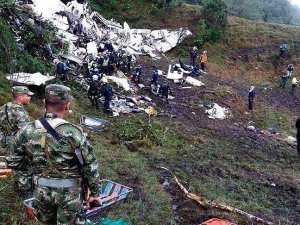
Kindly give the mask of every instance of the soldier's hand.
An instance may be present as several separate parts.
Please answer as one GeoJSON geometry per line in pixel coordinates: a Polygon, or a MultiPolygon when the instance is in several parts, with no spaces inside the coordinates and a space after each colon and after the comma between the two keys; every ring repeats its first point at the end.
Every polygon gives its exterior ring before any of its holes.
{"type": "Polygon", "coordinates": [[[91,202],[95,202],[97,205],[101,206],[102,205],[102,201],[100,197],[94,197],[90,196],[87,201],[87,208],[90,209],[91,202]]]}

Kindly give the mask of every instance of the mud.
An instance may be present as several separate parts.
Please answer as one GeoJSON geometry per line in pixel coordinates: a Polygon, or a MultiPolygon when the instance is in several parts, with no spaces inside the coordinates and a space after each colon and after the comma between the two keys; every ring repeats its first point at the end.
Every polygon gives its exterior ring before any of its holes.
{"type": "MultiPolygon", "coordinates": [[[[255,160],[254,156],[248,151],[249,146],[255,146],[256,150],[263,152],[269,157],[276,161],[287,157],[286,151],[270,151],[265,149],[288,149],[296,153],[295,149],[269,137],[250,132],[245,129],[245,127],[249,121],[244,113],[247,109],[248,86],[240,84],[216,74],[208,74],[199,78],[207,85],[204,87],[194,87],[182,90],[180,86],[169,81],[175,99],[168,104],[162,101],[159,96],[151,95],[149,90],[145,89],[139,92],[150,96],[156,104],[160,113],[167,115],[173,115],[173,119],[181,123],[183,128],[191,132],[196,132],[217,136],[224,140],[228,139],[231,147],[237,150],[233,157],[237,160],[255,160]],[[206,100],[212,100],[221,105],[233,109],[233,117],[222,120],[210,120],[204,112],[206,108],[200,107],[206,100]],[[221,95],[217,92],[208,92],[216,89],[220,85],[225,86],[230,88],[230,94],[221,95]],[[239,127],[233,124],[240,123],[239,127]]],[[[275,182],[277,186],[271,190],[273,198],[277,197],[279,199],[277,205],[286,204],[286,208],[296,213],[300,214],[299,203],[299,195],[300,191],[299,187],[291,187],[286,178],[266,175],[265,174],[241,168],[235,173],[225,168],[220,168],[212,164],[207,166],[195,168],[191,162],[183,159],[173,165],[174,169],[179,169],[183,170],[192,177],[200,177],[204,174],[209,177],[218,177],[222,179],[229,177],[239,176],[238,173],[243,174],[243,177],[250,180],[257,179],[261,181],[253,186],[253,190],[259,191],[264,184],[268,187],[275,182]]],[[[170,198],[170,203],[175,214],[175,220],[177,224],[184,225],[195,225],[214,217],[223,218],[236,218],[239,224],[253,224],[252,222],[244,218],[214,209],[208,208],[204,208],[186,197],[176,184],[172,182],[171,175],[165,171],[156,168],[157,164],[163,163],[149,160],[149,164],[157,173],[162,186],[166,180],[170,185],[164,187],[170,198]]],[[[277,88],[272,90],[263,91],[258,89],[255,101],[258,107],[263,104],[271,104],[272,107],[280,109],[287,109],[294,112],[300,112],[300,103],[297,97],[291,95],[288,91],[277,88]]],[[[151,79],[151,69],[154,62],[148,61],[144,61],[144,74],[143,81],[144,85],[148,85],[151,79]]],[[[265,48],[249,49],[240,53],[247,54],[255,54],[267,51],[274,51],[278,46],[270,46],[265,48]]],[[[159,69],[163,68],[166,72],[169,61],[162,60],[156,63],[159,69]]],[[[288,218],[296,223],[300,223],[300,218],[296,215],[288,218]]],[[[166,124],[170,120],[170,116],[160,117],[166,124]]],[[[269,215],[259,215],[264,219],[268,219],[269,215]]],[[[160,77],[160,84],[166,78],[160,77]]],[[[276,204],[273,209],[276,211],[276,204]]],[[[189,184],[184,184],[187,188],[189,184]]]]}

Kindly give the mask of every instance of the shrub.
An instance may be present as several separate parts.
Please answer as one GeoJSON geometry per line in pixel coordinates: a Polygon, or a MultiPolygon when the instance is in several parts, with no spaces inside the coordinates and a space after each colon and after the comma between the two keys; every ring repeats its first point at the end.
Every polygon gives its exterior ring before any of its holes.
{"type": "Polygon", "coordinates": [[[212,42],[216,42],[223,36],[227,23],[227,7],[223,0],[204,0],[202,4],[202,7],[201,12],[202,18],[199,23],[199,29],[195,37],[194,41],[195,45],[200,46],[205,42],[208,41],[212,42]]]}

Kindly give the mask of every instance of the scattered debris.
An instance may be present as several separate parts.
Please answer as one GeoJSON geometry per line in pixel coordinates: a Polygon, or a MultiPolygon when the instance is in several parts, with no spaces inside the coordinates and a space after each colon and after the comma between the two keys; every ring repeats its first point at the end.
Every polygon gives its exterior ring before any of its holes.
{"type": "Polygon", "coordinates": [[[84,126],[97,132],[101,131],[103,128],[108,122],[109,121],[98,118],[84,115],[82,115],[80,119],[80,125],[84,126]]]}
{"type": "Polygon", "coordinates": [[[186,81],[185,79],[186,83],[196,86],[201,87],[199,86],[203,86],[206,85],[202,82],[190,76],[187,76],[186,81]]]}
{"type": "Polygon", "coordinates": [[[225,108],[223,108],[216,103],[213,103],[211,109],[205,111],[205,113],[209,114],[208,118],[209,117],[211,119],[221,119],[221,120],[225,119],[230,112],[229,109],[225,108]]]}
{"type": "Polygon", "coordinates": [[[116,51],[121,49],[131,54],[146,55],[159,58],[161,54],[166,52],[173,48],[184,40],[188,36],[192,34],[187,28],[179,28],[175,30],[169,30],[165,29],[152,31],[145,29],[131,29],[125,21],[123,27],[119,24],[113,21],[106,20],[104,17],[96,12],[91,12],[88,10],[87,3],[81,4],[76,1],[70,2],[66,5],[59,0],[51,0],[50,4],[48,0],[32,0],[33,4],[31,8],[36,15],[40,15],[43,19],[50,22],[59,29],[59,35],[62,35],[69,45],[70,54],[76,54],[77,49],[75,44],[78,40],[80,38],[69,32],[76,21],[79,21],[82,26],[81,32],[92,41],[87,44],[87,54],[97,55],[97,45],[101,43],[103,44],[110,43],[116,51]],[[84,14],[83,18],[80,17],[84,14]]]}
{"type": "Polygon", "coordinates": [[[34,85],[39,86],[44,85],[49,81],[55,79],[55,77],[53,76],[45,76],[38,72],[36,73],[25,73],[19,72],[21,73],[16,73],[9,75],[6,76],[6,78],[10,81],[12,81],[17,84],[28,85],[34,85]]]}

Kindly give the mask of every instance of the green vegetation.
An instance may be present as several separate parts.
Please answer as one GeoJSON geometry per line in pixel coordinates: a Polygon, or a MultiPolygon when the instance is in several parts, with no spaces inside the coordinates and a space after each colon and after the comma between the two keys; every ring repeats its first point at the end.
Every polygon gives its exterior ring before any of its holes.
{"type": "MultiPolygon", "coordinates": [[[[285,93],[278,88],[279,77],[278,72],[286,67],[287,61],[298,63],[300,59],[297,45],[300,35],[300,30],[295,27],[283,25],[259,23],[229,16],[227,25],[221,22],[227,28],[223,37],[216,43],[202,42],[202,49],[208,50],[209,59],[208,66],[210,72],[201,78],[207,87],[199,90],[208,91],[212,89],[212,93],[195,92],[195,102],[184,102],[193,106],[192,110],[202,117],[194,119],[190,112],[179,118],[165,116],[151,117],[141,114],[122,115],[117,118],[108,118],[102,112],[91,108],[84,94],[78,90],[74,93],[76,101],[71,106],[73,112],[67,119],[78,124],[81,114],[91,115],[109,120],[109,124],[100,135],[85,129],[92,144],[100,164],[100,176],[132,187],[134,191],[127,200],[105,211],[101,216],[115,219],[122,218],[133,225],[180,224],[198,224],[204,219],[214,217],[227,218],[239,224],[253,224],[244,218],[234,214],[208,208],[202,208],[186,198],[172,180],[160,167],[164,166],[170,168],[190,191],[207,199],[233,206],[278,224],[292,224],[300,213],[299,204],[299,160],[295,157],[296,153],[295,146],[291,146],[271,137],[265,137],[243,130],[250,120],[254,121],[256,126],[262,129],[273,128],[287,135],[295,135],[294,120],[298,113],[297,108],[287,107],[281,98],[286,97],[285,93]],[[212,101],[229,106],[233,112],[233,117],[222,121],[213,121],[201,124],[205,117],[201,104],[212,101]],[[260,90],[255,100],[255,110],[252,117],[246,116],[248,87],[253,84],[260,90]],[[284,61],[278,58],[278,44],[283,38],[288,44],[288,59],[284,61]],[[259,85],[264,82],[270,83],[266,92],[259,85]],[[270,47],[271,50],[250,52],[263,47],[270,47]],[[170,187],[164,187],[163,183],[166,178],[170,183],[170,187]],[[238,123],[239,127],[232,124],[238,123]]],[[[213,27],[219,16],[202,20],[198,28],[198,20],[206,18],[200,8],[183,4],[174,8],[167,13],[162,13],[165,9],[158,5],[156,1],[137,1],[133,0],[107,1],[102,5],[98,5],[99,0],[93,0],[93,6],[109,18],[114,17],[120,22],[126,20],[132,22],[133,27],[156,28],[166,27],[171,28],[186,26],[203,38],[209,26],[213,27]],[[117,1],[122,7],[114,8],[117,1]]],[[[0,221],[7,224],[32,224],[25,214],[25,209],[14,191],[12,179],[5,179],[0,181],[0,221]]],[[[35,72],[39,70],[46,71],[50,70],[49,62],[36,56],[36,49],[20,53],[16,46],[10,28],[4,20],[0,20],[1,36],[2,43],[7,43],[16,53],[11,56],[17,59],[17,69],[35,72]]],[[[0,56],[0,103],[2,104],[11,99],[10,87],[3,75],[10,69],[6,67],[7,58],[0,56]]],[[[178,55],[184,56],[195,41],[191,37],[169,55],[167,59],[174,60],[178,55]]],[[[34,101],[27,109],[34,119],[43,115],[41,96],[35,97],[34,101]]],[[[27,28],[32,34],[27,34],[27,40],[37,41],[32,35],[39,37],[39,33],[27,28]]],[[[186,107],[179,104],[167,109],[182,111],[186,107]]],[[[7,55],[3,46],[0,50],[1,56],[7,55]]],[[[213,32],[209,39],[218,36],[218,32],[213,32]]],[[[221,18],[225,19],[225,11],[221,11],[221,18]]],[[[182,100],[177,97],[176,102],[182,100]]]]}
{"type": "Polygon", "coordinates": [[[201,17],[204,18],[200,20],[198,33],[196,34],[195,39],[195,43],[197,46],[201,46],[204,42],[217,42],[223,35],[224,34],[227,23],[227,7],[223,0],[205,0],[202,5],[201,12],[201,17]]]}
{"type": "MultiPolygon", "coordinates": [[[[299,7],[291,5],[288,0],[271,0],[267,1],[255,0],[224,0],[228,7],[228,11],[229,15],[237,16],[240,17],[251,20],[267,22],[272,23],[281,23],[286,24],[299,25],[300,21],[300,11],[299,7]]],[[[184,0],[184,2],[191,4],[197,4],[201,5],[204,0],[184,0]]]]}

